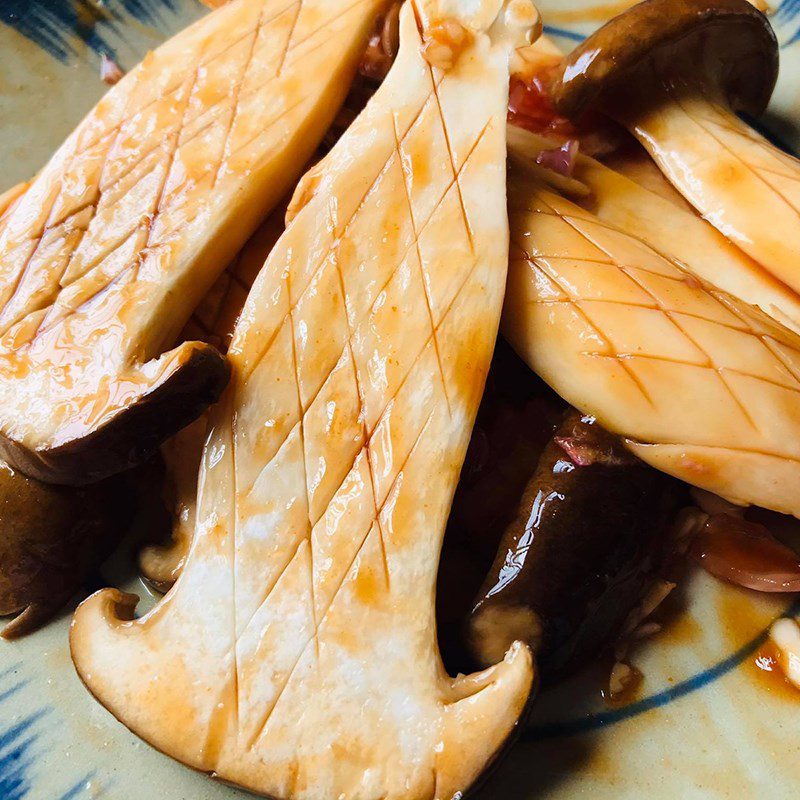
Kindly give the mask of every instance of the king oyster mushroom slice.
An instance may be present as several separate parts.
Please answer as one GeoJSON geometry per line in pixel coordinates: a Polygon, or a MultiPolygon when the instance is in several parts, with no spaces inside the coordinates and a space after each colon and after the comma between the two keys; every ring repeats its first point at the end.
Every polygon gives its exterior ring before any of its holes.
{"type": "Polygon", "coordinates": [[[381,0],[235,0],[168,41],[114,86],[73,133],[10,210],[0,236],[0,455],[27,474],[54,483],[85,484],[135,464],[217,398],[229,377],[226,362],[214,347],[189,341],[168,352],[189,315],[257,225],[291,185],[324,134],[346,92],[381,0]]]}
{"type": "MultiPolygon", "coordinates": [[[[161,450],[166,470],[166,492],[172,511],[173,522],[169,542],[145,546],[139,556],[139,567],[143,576],[161,590],[166,590],[175,582],[186,560],[194,533],[198,475],[208,424],[208,414],[204,414],[163,444],[161,450]]],[[[196,339],[207,342],[225,352],[228,348],[235,324],[258,272],[283,231],[285,207],[283,201],[260,227],[217,281],[198,307],[181,335],[184,340],[196,339]]]]}
{"type": "Polygon", "coordinates": [[[644,461],[687,482],[741,504],[753,504],[800,517],[800,499],[794,490],[800,478],[800,337],[742,301],[703,282],[678,261],[661,254],[644,242],[517,173],[509,183],[511,259],[503,320],[503,333],[529,365],[570,403],[625,439],[626,446],[644,461]]]}
{"type": "Polygon", "coordinates": [[[471,786],[513,734],[528,701],[533,675],[530,651],[517,642],[500,663],[479,674],[449,678],[437,650],[433,595],[443,530],[486,376],[501,310],[507,260],[505,120],[510,56],[531,33],[537,14],[526,2],[407,2],[401,14],[401,53],[384,83],[328,156],[293,205],[294,218],[261,271],[237,325],[229,355],[234,376],[215,414],[200,477],[196,533],[186,565],[170,594],[148,615],[132,621],[133,599],[106,589],[81,604],[71,627],[71,651],[80,676],[94,695],[126,725],[161,751],[232,783],[275,798],[450,798],[471,786]],[[432,66],[423,59],[422,46],[445,26],[459,35],[447,70],[432,66]]]}
{"type": "Polygon", "coordinates": [[[10,211],[14,208],[17,201],[24,193],[30,184],[29,182],[21,182],[0,194],[0,227],[4,224],[10,211]]]}
{"type": "Polygon", "coordinates": [[[800,162],[780,151],[737,117],[736,111],[758,117],[769,102],[778,71],[778,46],[767,18],[746,0],[646,0],[612,20],[567,57],[561,77],[553,89],[558,109],[574,118],[596,103],[626,125],[653,157],[669,180],[705,218],[776,278],[795,290],[800,289],[800,162]]]}
{"type": "MultiPolygon", "coordinates": [[[[698,277],[759,308],[788,327],[800,333],[800,297],[738,248],[733,245],[712,226],[691,212],[631,179],[591,158],[579,153],[576,158],[573,176],[591,189],[590,208],[600,219],[646,242],[659,252],[666,253],[688,267],[698,277]]],[[[552,141],[515,126],[509,126],[508,147],[515,169],[527,170],[541,152],[553,146],[552,141]]]]}

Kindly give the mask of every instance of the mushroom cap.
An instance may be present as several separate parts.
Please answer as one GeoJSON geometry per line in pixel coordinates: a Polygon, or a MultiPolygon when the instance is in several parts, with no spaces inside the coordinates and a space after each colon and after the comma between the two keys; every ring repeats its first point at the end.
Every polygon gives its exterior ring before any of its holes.
{"type": "Polygon", "coordinates": [[[0,637],[11,639],[27,634],[49,620],[78,592],[88,577],[108,556],[125,532],[134,512],[133,483],[130,473],[85,487],[71,487],[46,484],[30,478],[0,461],[0,523],[3,533],[0,539],[0,616],[18,615],[3,624],[0,637]]]}
{"type": "MultiPolygon", "coordinates": [[[[65,435],[54,445],[52,441],[60,430],[54,423],[52,430],[38,431],[45,443],[34,447],[0,430],[0,458],[30,477],[42,482],[72,486],[88,485],[143,463],[155,453],[162,442],[200,416],[207,408],[218,400],[230,377],[230,366],[226,358],[213,347],[200,343],[185,343],[164,357],[175,356],[158,380],[137,385],[132,380],[126,385],[136,387],[122,403],[106,403],[106,418],[101,425],[81,427],[72,421],[76,435],[65,435]]],[[[93,396],[79,396],[76,389],[76,404],[92,402],[93,396]]],[[[0,423],[8,419],[5,409],[0,406],[0,423]]],[[[126,387],[124,379],[109,385],[126,387]]],[[[70,431],[68,423],[62,423],[61,428],[70,431]]],[[[20,414],[21,403],[12,410],[20,414]]]]}
{"type": "Polygon", "coordinates": [[[668,56],[659,60],[659,65],[675,72],[677,78],[695,80],[698,74],[722,94],[734,110],[759,115],[766,108],[777,80],[778,68],[778,43],[767,17],[746,0],[646,0],[614,18],[579,45],[565,59],[562,73],[552,88],[554,102],[560,112],[571,118],[578,117],[596,103],[605,92],[635,77],[634,73],[657,55],[668,56]]]}

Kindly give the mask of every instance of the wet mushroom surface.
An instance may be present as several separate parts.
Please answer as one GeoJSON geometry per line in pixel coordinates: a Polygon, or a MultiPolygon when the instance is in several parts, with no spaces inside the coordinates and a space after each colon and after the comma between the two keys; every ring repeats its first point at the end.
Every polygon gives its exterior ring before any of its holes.
{"type": "Polygon", "coordinates": [[[680,484],[636,459],[612,436],[567,406],[500,338],[497,343],[479,414],[448,522],[437,584],[437,629],[445,663],[452,672],[490,663],[517,638],[527,642],[534,651],[545,682],[552,682],[598,658],[614,644],[629,613],[640,602],[673,552],[669,532],[679,501],[687,494],[680,484]]]}
{"type": "MultiPolygon", "coordinates": [[[[735,115],[762,113],[776,81],[777,45],[767,19],[742,0],[647,0],[623,13],[564,58],[542,34],[542,20],[529,0],[216,0],[213,13],[167,43],[119,81],[37,177],[0,195],[0,254],[10,266],[0,285],[0,440],[0,523],[0,615],[15,616],[0,634],[10,640],[32,631],[96,581],[99,563],[117,546],[104,588],[80,604],[70,627],[70,654],[84,687],[120,722],[161,753],[225,783],[280,800],[455,800],[476,790],[526,728],[539,765],[561,746],[562,732],[581,726],[586,697],[571,692],[581,681],[612,707],[632,703],[647,679],[634,658],[686,599],[678,588],[688,573],[772,596],[800,592],[800,503],[791,488],[800,482],[800,280],[794,275],[793,160],[770,146],[735,115]],[[548,751],[549,728],[529,718],[561,696],[567,720],[548,751]],[[143,612],[116,568],[165,594],[143,612]],[[146,534],[118,547],[130,517],[144,508],[146,534]],[[758,232],[769,214],[787,224],[783,243],[758,232]],[[147,460],[160,449],[167,476],[147,460]]],[[[769,659],[796,686],[800,626],[783,619],[770,628],[769,659]]],[[[556,759],[518,786],[543,793],[562,763],[556,759]]],[[[588,716],[601,726],[629,713],[606,709],[588,716]]]]}
{"type": "Polygon", "coordinates": [[[229,378],[228,364],[215,348],[194,340],[169,350],[194,309],[255,228],[292,185],[332,121],[356,69],[380,0],[342,9],[342,27],[329,32],[337,37],[335,54],[321,53],[309,45],[320,27],[314,11],[294,21],[294,8],[254,0],[226,5],[168,41],[114,85],[21,194],[12,201],[0,222],[0,378],[0,455],[27,475],[52,483],[85,485],[141,462],[218,398],[229,378]],[[274,75],[275,40],[286,35],[292,37],[274,75]],[[300,79],[319,64],[320,80],[300,79]]]}
{"type": "MultiPolygon", "coordinates": [[[[759,117],[769,101],[778,73],[778,44],[767,17],[746,0],[646,0],[611,20],[576,48],[566,58],[551,88],[556,107],[570,118],[578,118],[589,109],[598,108],[622,122],[631,131],[682,195],[732,243],[753,259],[755,267],[796,292],[800,287],[800,273],[796,267],[800,237],[800,161],[772,144],[738,116],[759,117]]],[[[797,314],[790,314],[791,325],[798,326],[797,314]]]]}
{"type": "Polygon", "coordinates": [[[451,677],[444,671],[435,639],[434,593],[441,538],[481,396],[499,323],[508,257],[505,160],[507,95],[511,55],[537,33],[538,16],[528,2],[503,5],[406,4],[401,15],[401,47],[396,62],[362,114],[296,190],[290,222],[259,275],[234,332],[229,354],[234,377],[214,415],[201,470],[194,542],[182,574],[162,603],[141,619],[131,620],[131,599],[109,589],[81,604],[71,629],[71,651],[80,676],[97,698],[146,741],[184,763],[268,796],[429,798],[466,792],[521,729],[535,676],[527,646],[516,642],[500,662],[479,673],[451,677]],[[184,700],[182,726],[171,724],[175,697],[184,700]],[[428,37],[438,45],[421,52],[428,37]]]}
{"type": "Polygon", "coordinates": [[[667,528],[677,508],[678,484],[630,454],[618,439],[602,430],[594,419],[571,410],[554,433],[522,493],[516,515],[508,525],[499,544],[496,557],[477,596],[467,627],[467,641],[478,663],[492,663],[516,638],[529,643],[544,671],[556,672],[583,665],[617,637],[631,609],[641,598],[660,566],[667,528]]]}
{"type": "MultiPolygon", "coordinates": [[[[699,278],[762,310],[796,332],[800,332],[800,296],[768,273],[755,261],[736,247],[713,227],[694,213],[666,180],[645,151],[634,141],[617,148],[601,161],[578,152],[570,179],[586,188],[576,196],[568,194],[568,198],[606,223],[645,243],[657,252],[667,254],[676,259],[699,278]]],[[[530,168],[543,151],[553,146],[553,141],[512,124],[509,128],[509,153],[516,171],[543,182],[541,171],[533,173],[530,168]]]]}
{"type": "Polygon", "coordinates": [[[701,280],[679,261],[665,256],[628,231],[601,221],[596,215],[520,173],[509,182],[512,252],[502,329],[509,342],[535,372],[581,412],[595,417],[604,428],[623,437],[626,448],[653,467],[742,505],[751,504],[788,514],[800,514],[795,497],[783,488],[800,479],[796,429],[800,420],[795,410],[800,362],[800,337],[751,306],[701,280]],[[692,398],[692,402],[675,403],[675,397],[692,398]]]}

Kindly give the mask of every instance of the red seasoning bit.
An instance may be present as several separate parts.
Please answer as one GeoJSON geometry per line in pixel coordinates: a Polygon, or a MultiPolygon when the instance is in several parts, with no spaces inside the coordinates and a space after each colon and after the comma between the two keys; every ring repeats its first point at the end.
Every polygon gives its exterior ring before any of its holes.
{"type": "Polygon", "coordinates": [[[780,542],[762,525],[724,513],[712,515],[698,533],[690,550],[692,557],[711,574],[725,581],[753,590],[767,592],[800,592],[800,560],[793,550],[780,542]]]}
{"type": "Polygon", "coordinates": [[[604,440],[600,439],[591,439],[580,436],[555,436],[554,441],[567,455],[575,466],[586,467],[596,464],[601,464],[605,466],[620,466],[631,462],[632,458],[626,453],[620,452],[611,439],[604,440]]]}
{"type": "Polygon", "coordinates": [[[125,74],[117,63],[106,54],[104,52],[101,56],[100,75],[102,80],[108,85],[112,86],[119,82],[125,74]]]}
{"type": "Polygon", "coordinates": [[[565,118],[558,115],[550,98],[545,75],[535,75],[530,80],[524,81],[516,76],[511,76],[509,91],[509,109],[508,118],[510,122],[538,134],[574,138],[576,133],[574,126],[565,118]]]}
{"type": "Polygon", "coordinates": [[[580,467],[589,466],[595,462],[596,458],[596,451],[574,437],[564,437],[558,436],[554,438],[555,443],[568,455],[573,464],[580,467]]]}

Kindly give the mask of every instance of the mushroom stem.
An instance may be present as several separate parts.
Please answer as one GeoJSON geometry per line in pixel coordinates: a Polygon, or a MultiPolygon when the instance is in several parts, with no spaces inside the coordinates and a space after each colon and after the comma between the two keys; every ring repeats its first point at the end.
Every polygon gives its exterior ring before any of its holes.
{"type": "Polygon", "coordinates": [[[789,289],[798,292],[800,275],[795,266],[800,238],[800,168],[797,161],[776,148],[736,117],[737,112],[756,118],[766,109],[777,79],[779,47],[767,17],[745,0],[646,0],[614,18],[570,52],[550,90],[557,110],[574,121],[593,108],[615,117],[637,137],[677,189],[720,232],[789,289]]]}
{"type": "Polygon", "coordinates": [[[653,91],[660,96],[643,107],[633,104],[615,110],[615,114],[647,150],[669,180],[696,209],[727,238],[793,290],[800,291],[800,272],[796,267],[800,246],[800,162],[778,149],[741,120],[723,104],[706,95],[667,88],[655,89],[655,81],[653,91]]]}
{"type": "MultiPolygon", "coordinates": [[[[401,10],[401,50],[386,80],[324,161],[319,184],[270,253],[238,319],[229,353],[234,379],[214,415],[200,473],[194,541],[180,578],[160,605],[135,621],[120,620],[115,592],[99,592],[81,606],[71,626],[71,651],[82,680],[110,711],[155,748],[198,769],[268,797],[296,800],[338,797],[420,800],[461,796],[521,727],[534,677],[530,650],[519,642],[487,672],[449,678],[436,645],[435,582],[444,528],[489,366],[502,306],[508,256],[505,153],[508,65],[515,47],[490,20],[473,29],[472,42],[449,72],[441,74],[422,60],[416,1],[401,10]],[[369,372],[374,363],[386,364],[385,380],[369,372]]],[[[355,7],[347,0],[306,0],[294,36],[301,42],[316,31],[331,47],[319,75],[360,28],[365,34],[381,0],[355,7]]],[[[460,24],[471,22],[474,7],[491,8],[491,1],[458,4],[460,24]]],[[[514,1],[494,14],[514,25],[514,1]]]]}

